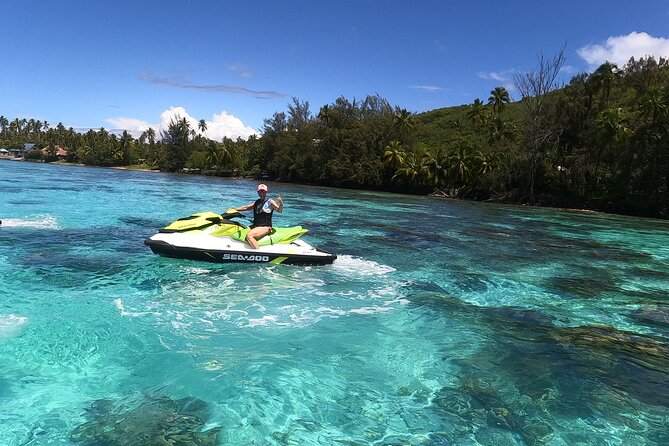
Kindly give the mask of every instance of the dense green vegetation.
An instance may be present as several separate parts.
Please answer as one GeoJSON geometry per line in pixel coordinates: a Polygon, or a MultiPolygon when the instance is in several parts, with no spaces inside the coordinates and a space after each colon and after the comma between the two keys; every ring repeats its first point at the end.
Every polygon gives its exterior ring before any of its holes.
{"type": "Polygon", "coordinates": [[[151,128],[135,140],[127,131],[118,136],[103,129],[79,133],[60,124],[52,129],[46,122],[0,117],[0,147],[22,147],[24,143],[35,143],[37,148],[26,157],[56,160],[58,145],[68,150],[67,161],[102,166],[137,164],[170,172],[185,170],[214,175],[265,175],[277,180],[346,187],[354,187],[420,193],[434,192],[455,197],[558,206],[581,207],[646,216],[669,217],[669,61],[648,57],[620,67],[607,63],[591,74],[581,73],[560,89],[549,77],[558,74],[562,55],[551,61],[540,60],[536,72],[516,76],[516,84],[523,97],[514,103],[503,86],[493,89],[485,100],[415,115],[375,95],[352,101],[342,97],[312,113],[308,103],[294,98],[285,112],[278,112],[264,121],[261,137],[215,142],[206,137],[206,122],[202,119],[194,129],[185,118],[175,118],[159,136],[151,128]]]}
{"type": "Polygon", "coordinates": [[[186,168],[194,171],[221,175],[230,174],[243,166],[249,165],[249,157],[260,150],[261,144],[258,138],[252,137],[247,140],[232,141],[228,139],[218,142],[206,138],[206,123],[202,119],[198,125],[198,131],[192,128],[185,118],[173,119],[167,130],[158,135],[152,127],[145,131],[136,140],[129,132],[124,131],[119,135],[110,132],[103,128],[80,133],[71,128],[65,128],[61,123],[52,129],[48,123],[37,120],[16,119],[9,122],[4,116],[0,116],[0,147],[11,149],[22,149],[25,143],[35,143],[35,148],[24,156],[28,159],[51,161],[58,161],[58,148],[63,148],[68,152],[63,161],[96,166],[134,166],[171,172],[181,171],[186,168]]]}

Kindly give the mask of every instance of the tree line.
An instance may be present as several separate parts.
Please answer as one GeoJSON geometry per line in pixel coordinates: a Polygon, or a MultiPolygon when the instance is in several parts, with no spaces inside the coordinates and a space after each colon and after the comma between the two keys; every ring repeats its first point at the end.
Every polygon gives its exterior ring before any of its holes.
{"type": "Polygon", "coordinates": [[[455,197],[594,209],[644,216],[669,218],[669,60],[651,58],[631,59],[623,68],[607,62],[591,73],[577,73],[566,86],[558,82],[564,62],[564,50],[550,58],[538,56],[535,70],[515,75],[515,87],[521,97],[513,103],[507,88],[495,87],[485,100],[477,99],[471,104],[414,115],[374,95],[357,102],[341,98],[312,114],[308,103],[293,99],[286,112],[276,113],[264,123],[262,138],[264,168],[274,177],[289,181],[412,192],[434,192],[455,197]]]}
{"type": "Polygon", "coordinates": [[[566,86],[557,83],[564,61],[563,51],[551,58],[538,57],[536,69],[515,75],[515,86],[521,98],[513,102],[507,88],[496,87],[485,100],[477,99],[471,104],[414,114],[375,95],[356,100],[340,97],[313,113],[308,102],[293,98],[286,109],[264,120],[260,136],[246,139],[214,141],[206,137],[207,123],[201,119],[194,128],[185,117],[175,117],[159,135],[151,128],[136,139],[126,131],[118,135],[102,129],[80,133],[59,124],[53,128],[43,121],[0,118],[0,147],[14,147],[30,141],[39,149],[29,156],[53,161],[57,145],[68,149],[68,161],[103,166],[138,164],[168,172],[187,171],[216,175],[262,175],[276,180],[344,187],[352,187],[415,193],[435,193],[455,197],[506,202],[589,208],[623,213],[668,218],[669,209],[669,62],[663,58],[631,59],[623,68],[607,62],[592,73],[578,73],[566,86]]]}
{"type": "Polygon", "coordinates": [[[52,128],[46,121],[19,119],[10,120],[0,115],[0,147],[21,150],[26,143],[34,144],[34,148],[24,156],[28,159],[51,161],[56,161],[58,148],[62,148],[68,151],[64,161],[95,166],[134,166],[170,172],[187,170],[215,175],[228,175],[234,172],[245,172],[260,169],[253,164],[253,155],[258,152],[261,144],[258,137],[253,136],[246,140],[239,139],[235,141],[225,137],[221,142],[206,138],[207,125],[205,120],[200,120],[195,128],[185,117],[178,116],[172,119],[167,128],[158,134],[153,128],[147,129],[136,139],[127,131],[116,133],[103,128],[79,132],[71,127],[67,128],[61,123],[52,128]]]}

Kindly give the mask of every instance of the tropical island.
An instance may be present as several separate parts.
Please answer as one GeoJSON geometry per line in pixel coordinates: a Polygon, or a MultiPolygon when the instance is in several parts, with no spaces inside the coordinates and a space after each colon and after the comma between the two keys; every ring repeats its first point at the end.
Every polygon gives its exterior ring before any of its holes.
{"type": "Polygon", "coordinates": [[[22,153],[26,160],[55,161],[110,167],[118,166],[223,176],[249,176],[288,182],[422,194],[434,193],[450,197],[521,204],[579,208],[650,217],[669,218],[669,60],[650,57],[630,60],[623,68],[607,62],[591,73],[576,74],[566,86],[557,82],[565,57],[562,51],[552,58],[539,57],[535,71],[515,75],[515,84],[522,97],[512,102],[507,88],[497,87],[473,103],[414,114],[377,95],[351,100],[341,97],[313,112],[308,102],[293,98],[285,112],[277,112],[265,120],[260,135],[246,139],[215,141],[208,138],[206,120],[200,120],[196,128],[184,118],[175,118],[159,135],[150,127],[136,139],[127,131],[117,134],[102,128],[81,133],[60,123],[54,127],[40,120],[0,117],[0,147],[7,152],[22,153]]]}

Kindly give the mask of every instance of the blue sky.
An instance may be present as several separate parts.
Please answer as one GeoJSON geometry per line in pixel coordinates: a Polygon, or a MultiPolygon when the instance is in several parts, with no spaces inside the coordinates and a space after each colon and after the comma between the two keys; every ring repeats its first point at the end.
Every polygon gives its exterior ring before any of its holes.
{"type": "Polygon", "coordinates": [[[11,0],[0,5],[0,114],[8,118],[32,118],[79,128],[127,129],[135,132],[150,126],[158,128],[177,113],[195,120],[206,119],[210,138],[245,136],[262,128],[263,120],[278,111],[285,111],[293,96],[310,103],[312,112],[342,96],[352,100],[377,93],[394,105],[416,112],[472,102],[476,97],[486,100],[491,89],[504,84],[514,97],[512,72],[533,69],[539,52],[551,57],[566,44],[565,80],[579,71],[588,71],[609,59],[623,64],[630,56],[651,55],[669,57],[669,1],[578,0],[452,1],[253,1],[177,1],[11,0]]]}

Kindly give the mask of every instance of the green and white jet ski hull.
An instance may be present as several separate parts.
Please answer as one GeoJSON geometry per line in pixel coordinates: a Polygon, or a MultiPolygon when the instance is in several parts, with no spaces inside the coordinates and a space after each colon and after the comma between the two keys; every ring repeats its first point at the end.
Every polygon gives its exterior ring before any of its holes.
{"type": "Polygon", "coordinates": [[[307,230],[299,226],[287,228],[277,228],[269,235],[259,239],[260,249],[253,249],[244,240],[247,228],[216,213],[207,212],[198,214],[176,221],[145,241],[154,253],[164,256],[220,263],[230,262],[311,265],[330,264],[336,259],[336,255],[320,250],[299,239],[307,230]]]}

